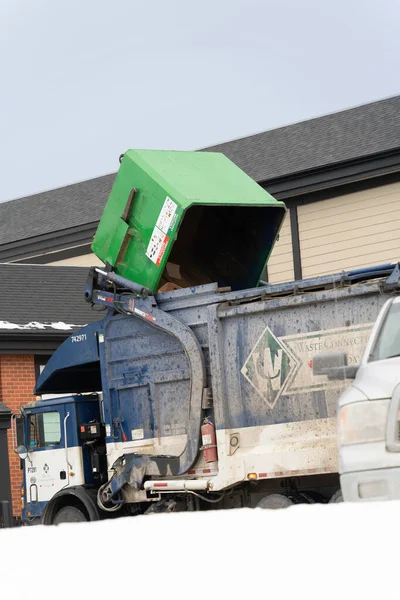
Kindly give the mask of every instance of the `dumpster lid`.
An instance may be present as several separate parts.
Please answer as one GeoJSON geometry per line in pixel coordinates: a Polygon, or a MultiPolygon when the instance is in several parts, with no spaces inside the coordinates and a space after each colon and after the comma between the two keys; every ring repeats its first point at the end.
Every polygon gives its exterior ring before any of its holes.
{"type": "Polygon", "coordinates": [[[184,287],[216,282],[236,290],[258,286],[285,215],[286,208],[283,202],[279,202],[221,153],[130,150],[124,154],[119,171],[93,241],[92,250],[104,263],[111,266],[116,273],[155,291],[168,282],[184,287]]]}

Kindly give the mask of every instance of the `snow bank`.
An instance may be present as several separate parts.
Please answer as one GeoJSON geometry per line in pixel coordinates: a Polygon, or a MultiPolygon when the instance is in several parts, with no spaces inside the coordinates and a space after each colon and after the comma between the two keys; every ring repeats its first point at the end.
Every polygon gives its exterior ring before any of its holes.
{"type": "Polygon", "coordinates": [[[159,597],[165,599],[231,599],[249,600],[254,594],[261,598],[300,600],[361,600],[395,598],[398,594],[398,560],[396,527],[400,512],[400,502],[362,504],[304,505],[274,511],[243,509],[197,513],[162,514],[113,520],[96,523],[29,527],[0,531],[1,597],[11,600],[27,597],[31,600],[44,600],[71,597],[71,592],[78,597],[89,596],[90,588],[98,598],[121,597],[132,598],[159,597]]]}

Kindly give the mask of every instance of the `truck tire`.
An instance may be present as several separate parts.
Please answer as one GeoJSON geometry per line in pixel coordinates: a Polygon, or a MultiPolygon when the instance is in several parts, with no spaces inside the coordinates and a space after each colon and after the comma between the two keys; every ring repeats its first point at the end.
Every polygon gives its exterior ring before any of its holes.
{"type": "Polygon", "coordinates": [[[81,510],[76,507],[72,506],[68,506],[61,509],[55,516],[53,522],[54,525],[57,525],[61,523],[82,522],[89,521],[85,515],[81,510]]]}
{"type": "Polygon", "coordinates": [[[41,518],[42,525],[52,525],[59,522],[70,522],[93,521],[99,520],[100,516],[96,503],[96,490],[86,489],[81,486],[77,486],[62,490],[56,494],[48,503],[41,518]],[[68,513],[64,513],[64,509],[70,509],[68,513]],[[61,516],[63,520],[56,521],[56,518],[61,520],[61,516]]]}
{"type": "Polygon", "coordinates": [[[343,498],[341,490],[339,488],[333,495],[329,501],[329,503],[339,503],[344,501],[343,498]]]}
{"type": "Polygon", "coordinates": [[[282,494],[269,494],[263,498],[257,503],[256,508],[269,509],[275,509],[286,508],[293,505],[294,503],[290,498],[282,494]]]}

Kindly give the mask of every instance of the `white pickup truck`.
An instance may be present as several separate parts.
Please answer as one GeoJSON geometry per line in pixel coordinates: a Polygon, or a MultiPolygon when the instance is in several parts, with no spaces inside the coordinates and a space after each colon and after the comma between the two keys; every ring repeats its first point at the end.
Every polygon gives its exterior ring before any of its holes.
{"type": "Polygon", "coordinates": [[[325,374],[330,379],[353,379],[352,383],[341,395],[338,401],[338,431],[340,483],[344,501],[358,502],[363,501],[400,499],[400,297],[396,296],[389,299],[382,308],[372,330],[360,364],[347,366],[347,358],[344,352],[315,356],[313,368],[314,374],[325,374]]]}

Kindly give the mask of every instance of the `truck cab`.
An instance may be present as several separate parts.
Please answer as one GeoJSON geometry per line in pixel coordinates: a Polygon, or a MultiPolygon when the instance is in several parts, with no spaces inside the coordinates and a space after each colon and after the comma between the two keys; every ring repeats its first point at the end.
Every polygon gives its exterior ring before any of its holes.
{"type": "MultiPolygon", "coordinates": [[[[24,464],[24,480],[22,486],[22,505],[23,521],[30,522],[42,518],[51,499],[57,514],[52,515],[52,522],[62,522],[65,509],[62,500],[64,493],[68,490],[69,498],[71,489],[80,489],[80,494],[85,493],[93,496],[102,479],[102,474],[106,470],[104,438],[99,413],[99,399],[97,394],[52,398],[30,403],[23,410],[22,424],[23,440],[19,439],[18,453],[24,464]],[[59,498],[59,502],[54,503],[54,498],[59,498]]],[[[84,503],[78,508],[69,506],[69,520],[88,520],[80,515],[84,510],[84,503]]]]}
{"type": "Polygon", "coordinates": [[[396,296],[389,299],[383,306],[373,327],[360,364],[356,366],[347,365],[346,356],[339,357],[339,352],[334,359],[337,365],[328,367],[326,375],[331,378],[354,378],[353,382],[341,395],[338,401],[338,431],[340,483],[344,500],[358,502],[363,501],[400,499],[400,297],[396,296]]]}

